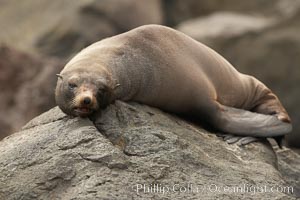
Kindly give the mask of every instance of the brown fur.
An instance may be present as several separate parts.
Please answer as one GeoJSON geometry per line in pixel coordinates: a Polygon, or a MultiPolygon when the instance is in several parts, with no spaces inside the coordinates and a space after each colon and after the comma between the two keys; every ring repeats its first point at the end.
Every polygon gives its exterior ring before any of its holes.
{"type": "Polygon", "coordinates": [[[117,99],[128,101],[135,101],[176,113],[193,113],[197,116],[206,118],[209,123],[221,130],[237,134],[245,135],[249,132],[256,136],[264,136],[262,131],[267,132],[266,136],[282,135],[290,131],[292,125],[283,122],[290,122],[290,118],[278,99],[265,85],[253,77],[238,72],[228,61],[208,47],[177,31],[169,28],[157,25],[148,25],[137,28],[125,33],[98,42],[81,51],[67,64],[61,73],[63,80],[59,80],[56,91],[58,105],[68,114],[72,113],[72,107],[66,102],[70,101],[61,95],[65,93],[66,87],[60,86],[65,82],[69,81],[68,77],[77,74],[81,80],[97,87],[105,87],[106,95],[102,94],[99,100],[97,91],[92,91],[99,104],[104,106],[117,99]],[[239,120],[238,115],[243,116],[243,120],[239,120]],[[262,113],[256,115],[252,112],[262,113]]]}

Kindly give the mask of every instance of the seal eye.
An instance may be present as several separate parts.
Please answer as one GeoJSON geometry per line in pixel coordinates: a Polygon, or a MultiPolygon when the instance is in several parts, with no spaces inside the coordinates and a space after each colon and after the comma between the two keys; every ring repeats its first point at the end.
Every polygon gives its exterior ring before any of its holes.
{"type": "Polygon", "coordinates": [[[68,86],[70,90],[72,90],[76,88],[77,86],[77,85],[73,83],[69,83],[68,86]]]}

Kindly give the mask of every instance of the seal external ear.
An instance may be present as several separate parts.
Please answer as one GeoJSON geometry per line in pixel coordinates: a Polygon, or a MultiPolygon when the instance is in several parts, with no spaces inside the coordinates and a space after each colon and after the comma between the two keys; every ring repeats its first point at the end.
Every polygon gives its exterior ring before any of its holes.
{"type": "Polygon", "coordinates": [[[63,80],[63,76],[60,74],[56,74],[56,76],[62,80],[63,80]]]}
{"type": "Polygon", "coordinates": [[[114,90],[120,86],[122,86],[120,84],[116,84],[113,88],[113,90],[114,90]]]}

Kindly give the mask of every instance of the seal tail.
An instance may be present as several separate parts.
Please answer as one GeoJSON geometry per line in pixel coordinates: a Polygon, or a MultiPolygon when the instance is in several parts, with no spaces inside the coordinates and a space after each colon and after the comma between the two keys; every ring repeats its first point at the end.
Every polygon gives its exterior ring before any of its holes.
{"type": "Polygon", "coordinates": [[[251,112],[246,110],[238,109],[231,107],[229,107],[222,105],[218,120],[216,122],[217,127],[223,131],[229,133],[236,135],[244,136],[261,137],[275,137],[282,136],[292,131],[292,127],[291,123],[284,122],[280,120],[275,116],[251,112]]]}

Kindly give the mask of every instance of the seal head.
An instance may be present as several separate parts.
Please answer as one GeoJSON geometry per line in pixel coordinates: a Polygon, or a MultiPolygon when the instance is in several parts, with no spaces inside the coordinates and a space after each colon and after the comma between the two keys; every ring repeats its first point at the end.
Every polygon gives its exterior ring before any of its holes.
{"type": "Polygon", "coordinates": [[[55,95],[56,102],[60,109],[67,114],[72,116],[87,117],[96,111],[107,106],[110,103],[112,91],[110,84],[106,77],[100,74],[90,73],[86,71],[82,72],[71,72],[57,74],[58,78],[55,95]]]}

